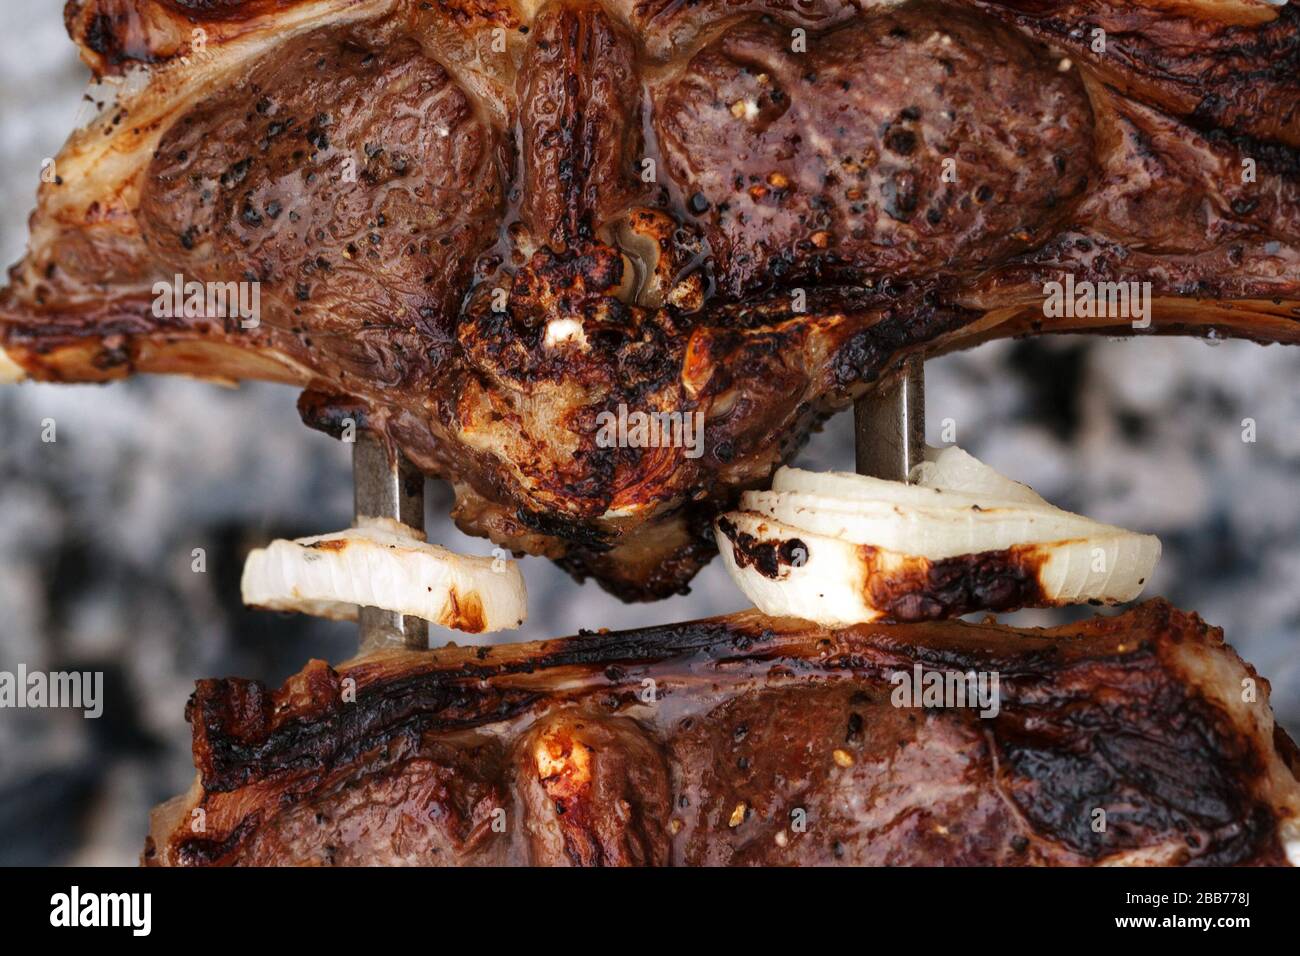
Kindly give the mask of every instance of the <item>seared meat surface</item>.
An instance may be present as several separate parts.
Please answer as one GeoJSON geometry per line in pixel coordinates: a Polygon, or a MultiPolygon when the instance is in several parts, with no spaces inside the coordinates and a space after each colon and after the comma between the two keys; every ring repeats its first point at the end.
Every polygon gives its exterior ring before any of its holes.
{"type": "Polygon", "coordinates": [[[151,864],[628,864],[1283,864],[1300,831],[1300,758],[1268,707],[1268,685],[1197,617],[1154,600],[1121,615],[1045,631],[953,622],[862,626],[832,631],[752,613],[679,625],[529,644],[387,653],[332,668],[315,660],[277,692],[248,680],[201,680],[189,706],[198,776],[192,790],[156,810],[143,860],[151,864]],[[999,680],[994,696],[911,700],[898,696],[909,678],[970,673],[999,680]]]}
{"type": "Polygon", "coordinates": [[[1045,284],[1056,281],[1150,283],[1152,329],[1296,342],[1300,325],[1300,10],[1257,2],[919,2],[899,3],[557,0],[541,3],[380,0],[70,0],[66,20],[89,65],[110,78],[147,66],[143,89],[97,90],[103,113],[70,139],[40,191],[29,250],[0,296],[0,372],[61,381],[106,380],[143,370],[284,381],[305,387],[300,408],[309,424],[336,433],[350,421],[385,435],[427,473],[454,482],[459,525],[518,551],[547,555],[630,599],[677,592],[714,552],[707,520],[790,457],[816,422],[861,394],[911,352],[933,353],[1004,335],[1075,329],[1132,334],[1134,314],[1044,313],[1045,284]],[[601,418],[619,411],[702,416],[702,447],[620,447],[601,440],[601,418]],[[231,298],[241,282],[260,297],[255,322],[205,300],[190,311],[155,307],[176,276],[231,298]]]}
{"type": "Polygon", "coordinates": [[[703,47],[653,101],[659,140],[675,179],[687,193],[704,197],[713,213],[702,220],[718,282],[735,299],[775,284],[842,281],[852,287],[887,276],[899,281],[932,279],[937,273],[974,275],[1059,231],[1090,184],[1093,117],[1077,71],[1059,72],[1054,59],[993,21],[913,3],[887,14],[863,18],[817,38],[810,61],[789,51],[790,27],[774,20],[743,21],[703,47]],[[958,181],[945,181],[945,161],[958,181]]]}

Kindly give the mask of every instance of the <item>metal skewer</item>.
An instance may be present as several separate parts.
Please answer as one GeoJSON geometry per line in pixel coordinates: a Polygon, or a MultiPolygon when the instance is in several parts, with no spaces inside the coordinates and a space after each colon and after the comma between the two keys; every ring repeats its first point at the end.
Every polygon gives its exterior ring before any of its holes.
{"type": "Polygon", "coordinates": [[[918,355],[906,360],[901,374],[896,379],[857,401],[854,406],[856,470],[860,474],[888,480],[907,481],[913,468],[923,460],[925,440],[924,360],[918,355]]]}
{"type": "MultiPolygon", "coordinates": [[[[370,432],[358,431],[353,451],[354,504],[355,526],[364,517],[388,517],[420,531],[424,531],[424,476],[396,449],[391,460],[383,442],[370,432]]],[[[374,607],[360,607],[358,620],[362,653],[384,648],[426,649],[428,645],[427,622],[420,618],[374,607]]]]}

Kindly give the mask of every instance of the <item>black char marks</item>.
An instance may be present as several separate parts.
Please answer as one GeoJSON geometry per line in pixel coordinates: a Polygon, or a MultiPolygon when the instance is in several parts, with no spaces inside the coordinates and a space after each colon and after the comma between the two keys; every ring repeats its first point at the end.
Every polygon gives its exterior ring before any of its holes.
{"type": "MultiPolygon", "coordinates": [[[[1053,697],[1031,704],[1032,684],[1026,684],[1026,704],[999,716],[999,760],[1007,767],[1010,797],[1037,829],[1053,833],[1075,852],[1094,858],[1117,848],[1133,850],[1144,846],[1152,832],[1166,833],[1173,848],[1171,862],[1189,861],[1201,865],[1224,865],[1241,858],[1244,848],[1268,839],[1276,824],[1238,788],[1239,774],[1252,775],[1261,772],[1259,752],[1218,707],[1207,707],[1185,683],[1163,679],[1156,655],[1143,655],[1134,660],[1100,661],[1090,664],[1087,680],[1101,691],[1085,709],[1053,697]],[[1122,690],[1141,682],[1151,696],[1134,697],[1122,690]],[[1139,717],[1139,712],[1167,715],[1154,724],[1139,717]],[[1076,741],[1074,746],[1062,748],[1062,741],[1076,741]]],[[[1068,681],[1072,668],[1061,675],[1068,681]]]]}
{"type": "Polygon", "coordinates": [[[1273,9],[1260,3],[1253,10],[1243,5],[1171,6],[1132,3],[1121,0],[1063,0],[1046,4],[1033,0],[984,0],[977,4],[990,14],[1016,24],[1029,35],[1068,52],[1070,56],[1098,71],[1107,82],[1118,82],[1135,98],[1188,121],[1195,128],[1300,147],[1300,11],[1293,2],[1273,9]],[[1105,32],[1106,48],[1097,50],[1098,30],[1105,32]]]}
{"type": "Polygon", "coordinates": [[[1266,699],[1247,704],[1227,686],[1255,674],[1200,619],[1153,600],[1123,614],[1045,631],[953,622],[864,625],[832,631],[755,614],[531,644],[387,654],[332,668],[317,660],[275,693],[247,680],[200,681],[189,711],[203,790],[158,811],[146,863],[165,864],[480,864],[484,863],[657,864],[1093,864],[1140,853],[1153,863],[1284,863],[1280,827],[1300,806],[1300,784],[1285,763],[1296,751],[1284,734],[1272,735],[1266,699]],[[896,674],[998,674],[997,709],[895,702],[896,674]],[[194,834],[191,810],[203,807],[207,832],[194,834]],[[345,702],[341,689],[355,681],[356,702],[345,702]],[[1107,826],[1094,831],[1096,809],[1105,809],[1107,826]],[[792,825],[801,808],[808,826],[792,825]]]}
{"type": "Polygon", "coordinates": [[[803,541],[797,538],[781,539],[761,539],[739,529],[727,517],[723,516],[717,520],[718,529],[731,541],[733,559],[738,567],[743,568],[752,566],[761,574],[774,580],[782,577],[785,569],[805,562],[808,555],[807,548],[803,541]]]}
{"type": "MultiPolygon", "coordinates": [[[[884,611],[888,619],[903,622],[943,619],[981,610],[1004,611],[1052,603],[1044,597],[1039,572],[1045,556],[1031,546],[982,552],[933,561],[913,557],[905,567],[884,572],[869,571],[866,583],[872,605],[884,611]]],[[[875,549],[863,545],[861,549],[868,566],[874,566],[875,549]]]]}

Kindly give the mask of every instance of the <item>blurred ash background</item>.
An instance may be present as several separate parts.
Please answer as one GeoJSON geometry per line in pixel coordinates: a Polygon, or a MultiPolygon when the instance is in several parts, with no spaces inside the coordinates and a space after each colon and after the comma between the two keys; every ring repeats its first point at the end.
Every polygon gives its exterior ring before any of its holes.
{"type": "MultiPolygon", "coordinates": [[[[143,843],[149,807],[187,788],[193,773],[183,709],[195,678],[236,674],[278,683],[314,656],[338,662],[353,653],[352,626],[245,611],[237,582],[246,550],[275,536],[291,537],[345,528],[351,519],[350,449],[299,424],[292,389],[261,384],[230,390],[184,379],[141,379],[105,387],[29,385],[0,388],[0,669],[101,670],[105,673],[105,714],[95,721],[68,711],[0,710],[0,864],[133,864],[143,843]],[[192,549],[206,549],[207,572],[191,571],[192,549]],[[57,443],[41,442],[41,421],[57,422],[57,443]]],[[[1199,612],[1272,682],[1275,710],[1294,735],[1300,728],[1300,351],[1175,339],[1118,341],[1065,337],[994,345],[929,363],[929,439],[937,442],[944,418],[954,420],[957,443],[1065,507],[1162,537],[1165,557],[1147,591],[1199,612]],[[1242,442],[1244,417],[1257,420],[1258,442],[1242,442]]],[[[55,155],[77,116],[87,76],[63,30],[60,4],[51,0],[6,0],[0,8],[0,258],[7,266],[22,255],[42,158],[55,155]]],[[[691,594],[654,605],[624,606],[593,586],[579,587],[541,558],[523,561],[531,598],[530,620],[518,639],[558,636],[585,627],[633,627],[731,611],[745,603],[716,562],[697,578],[691,594]]],[[[852,469],[851,420],[843,414],[812,440],[799,461],[810,467],[852,469]]],[[[441,483],[429,484],[430,539],[470,553],[489,554],[489,542],[462,537],[446,518],[451,495],[441,483]]],[[[1036,625],[1057,619],[1043,612],[1022,612],[1011,619],[1036,625]]]]}

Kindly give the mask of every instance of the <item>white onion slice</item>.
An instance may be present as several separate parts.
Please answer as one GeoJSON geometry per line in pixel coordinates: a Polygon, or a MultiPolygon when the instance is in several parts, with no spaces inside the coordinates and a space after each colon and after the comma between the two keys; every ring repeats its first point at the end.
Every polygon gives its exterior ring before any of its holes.
{"type": "Polygon", "coordinates": [[[389,518],[364,519],[361,527],[292,541],[277,538],[267,548],[252,550],[246,561],[241,582],[242,597],[246,605],[276,611],[293,611],[340,620],[355,620],[359,606],[370,606],[419,617],[442,626],[473,633],[515,629],[526,619],[527,597],[523,578],[515,561],[461,555],[425,541],[421,533],[389,518]]]}
{"type": "Polygon", "coordinates": [[[1120,603],[1139,596],[1160,555],[1159,539],[1097,522],[1052,506],[1026,486],[1005,477],[959,449],[949,447],[918,467],[913,485],[842,473],[815,473],[792,468],[778,469],[771,491],[744,493],[739,510],[722,516],[714,527],[724,564],[746,595],[764,613],[802,618],[831,626],[890,618],[915,620],[976,611],[1090,602],[1120,603]]]}
{"type": "Polygon", "coordinates": [[[918,486],[978,495],[987,495],[1004,501],[1051,506],[1029,486],[1002,475],[955,445],[943,449],[927,448],[924,461],[917,466],[910,480],[918,486]]]}
{"type": "Polygon", "coordinates": [[[916,468],[912,484],[841,472],[815,472],[789,467],[779,468],[773,478],[771,491],[818,494],[851,502],[873,501],[922,506],[933,505],[946,508],[961,504],[972,505],[1018,504],[1055,509],[1028,486],[1005,477],[959,448],[952,447],[941,450],[927,449],[927,459],[916,468]]]}
{"type": "Polygon", "coordinates": [[[935,502],[922,507],[877,501],[854,501],[796,492],[749,492],[742,495],[740,508],[768,516],[794,527],[843,540],[937,560],[984,551],[1001,550],[1023,544],[1039,544],[1112,533],[1124,531],[1059,509],[999,503],[976,504],[963,495],[946,508],[935,502]]]}

